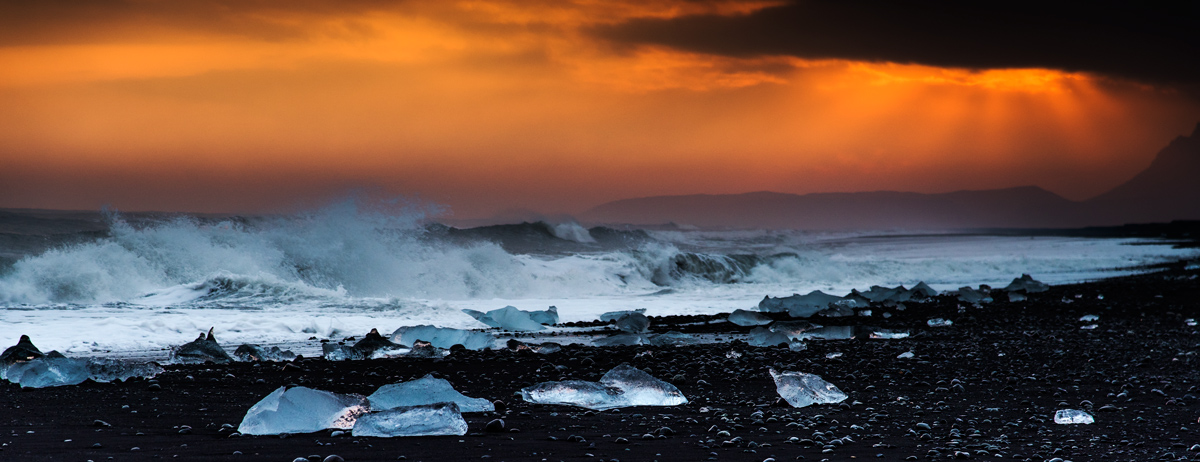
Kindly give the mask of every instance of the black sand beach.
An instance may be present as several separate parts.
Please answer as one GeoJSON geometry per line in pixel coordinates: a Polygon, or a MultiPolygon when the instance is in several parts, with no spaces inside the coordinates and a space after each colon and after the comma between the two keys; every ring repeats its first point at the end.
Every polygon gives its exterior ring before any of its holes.
{"type": "MultiPolygon", "coordinates": [[[[442,360],[409,358],[335,362],[306,358],[289,363],[238,363],[227,365],[173,365],[155,379],[26,390],[7,382],[0,387],[0,460],[290,460],[301,457],[338,455],[348,461],[375,460],[620,460],[624,461],[934,459],[1021,460],[1200,460],[1200,329],[1184,321],[1200,317],[1199,272],[1174,265],[1157,272],[1076,285],[1055,286],[1020,303],[998,301],[975,308],[945,296],[898,311],[880,307],[872,318],[842,318],[817,321],[828,326],[867,322],[874,327],[912,330],[909,338],[810,341],[805,351],[751,347],[742,342],[680,347],[596,347],[572,345],[549,355],[520,350],[455,351],[442,360]],[[369,394],[380,386],[429,374],[446,378],[463,394],[504,402],[494,414],[466,414],[470,432],[465,436],[369,438],[323,432],[282,437],[232,435],[250,406],[281,385],[296,384],[334,392],[369,394]],[[625,361],[677,386],[691,402],[677,407],[641,407],[599,412],[569,407],[526,403],[513,393],[536,382],[574,378],[592,380],[625,361]],[[850,395],[842,404],[790,408],[778,395],[766,368],[817,373],[850,395]],[[1058,409],[1083,409],[1096,416],[1094,425],[1058,425],[1052,419],[1058,409]],[[1081,329],[1080,316],[1099,315],[1096,329],[1081,329]],[[950,327],[928,327],[925,321],[936,316],[953,320],[950,327]],[[503,432],[485,432],[488,421],[504,419],[503,432]],[[911,350],[913,359],[896,358],[911,350]]],[[[652,318],[655,332],[748,332],[714,317],[652,318]]]]}

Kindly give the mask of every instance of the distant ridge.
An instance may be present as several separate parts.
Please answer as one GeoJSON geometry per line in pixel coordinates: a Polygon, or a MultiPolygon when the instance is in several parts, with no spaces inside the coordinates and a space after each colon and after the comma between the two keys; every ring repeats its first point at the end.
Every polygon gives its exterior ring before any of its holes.
{"type": "Polygon", "coordinates": [[[1100,196],[1084,202],[1071,201],[1036,186],[930,194],[884,191],[875,192],[791,194],[764,191],[740,194],[659,196],[618,200],[598,206],[578,216],[581,222],[604,224],[654,225],[668,222],[705,228],[755,228],[828,230],[869,229],[1059,228],[1200,219],[1200,128],[1189,137],[1179,137],[1159,153],[1151,166],[1128,182],[1100,196]]]}

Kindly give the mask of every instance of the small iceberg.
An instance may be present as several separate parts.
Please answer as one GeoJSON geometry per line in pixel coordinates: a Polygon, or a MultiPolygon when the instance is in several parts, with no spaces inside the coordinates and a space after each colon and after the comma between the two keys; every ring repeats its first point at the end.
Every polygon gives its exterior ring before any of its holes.
{"type": "Polygon", "coordinates": [[[495,410],[493,403],[484,398],[470,398],[455,390],[447,380],[427,375],[419,379],[393,384],[384,385],[367,398],[372,410],[385,410],[402,407],[410,407],[449,402],[456,404],[458,412],[490,412],[495,410]]]}
{"type": "Polygon", "coordinates": [[[1094,417],[1085,411],[1069,409],[1063,410],[1059,410],[1055,413],[1054,420],[1056,424],[1090,424],[1094,423],[1094,417]]]}
{"type": "Polygon", "coordinates": [[[349,430],[353,428],[358,417],[369,411],[368,399],[360,395],[344,395],[299,386],[290,388],[280,387],[251,407],[238,428],[239,433],[250,435],[272,435],[298,433],[310,433],[328,429],[349,430]]]}
{"type": "Polygon", "coordinates": [[[392,340],[402,345],[412,345],[419,341],[425,341],[438,348],[448,349],[457,344],[469,350],[481,350],[492,347],[495,338],[491,333],[449,328],[442,328],[429,325],[402,326],[392,333],[392,340]]]}
{"type": "Polygon", "coordinates": [[[351,435],[357,437],[387,437],[465,435],[468,429],[467,424],[456,404],[451,401],[424,405],[399,407],[379,412],[373,412],[360,416],[352,428],[351,435]]]}
{"type": "Polygon", "coordinates": [[[845,400],[848,396],[835,386],[816,375],[807,373],[786,371],[781,373],[772,368],[768,370],[776,385],[778,394],[793,407],[800,408],[815,404],[834,404],[845,400]]]}
{"type": "Polygon", "coordinates": [[[609,371],[597,382],[574,380],[555,382],[543,382],[520,390],[522,398],[531,403],[569,405],[598,410],[602,410],[635,406],[672,406],[686,404],[687,400],[675,386],[658,379],[643,371],[627,364],[622,364],[609,371]]]}

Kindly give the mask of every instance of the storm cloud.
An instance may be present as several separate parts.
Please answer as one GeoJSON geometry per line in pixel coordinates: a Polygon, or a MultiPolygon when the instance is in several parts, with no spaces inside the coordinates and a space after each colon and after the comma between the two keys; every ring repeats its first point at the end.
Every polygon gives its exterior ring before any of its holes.
{"type": "Polygon", "coordinates": [[[1194,85],[1200,81],[1200,3],[1182,2],[1172,5],[1156,2],[1020,2],[837,0],[795,1],[737,16],[698,15],[666,19],[640,19],[590,30],[598,37],[628,45],[660,45],[688,51],[740,57],[782,55],[810,59],[835,59],[912,64],[973,69],[1038,68],[1090,73],[1150,83],[1194,85]]]}

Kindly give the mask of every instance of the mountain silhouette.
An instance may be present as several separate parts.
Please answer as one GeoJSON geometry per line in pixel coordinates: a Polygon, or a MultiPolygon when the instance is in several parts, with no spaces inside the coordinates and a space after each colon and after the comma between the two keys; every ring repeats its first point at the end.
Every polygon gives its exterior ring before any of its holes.
{"type": "Polygon", "coordinates": [[[753,228],[829,230],[843,229],[1059,228],[1200,219],[1200,128],[1189,137],[1179,137],[1159,153],[1151,165],[1132,179],[1108,192],[1084,202],[1071,201],[1036,186],[931,194],[885,191],[846,193],[817,193],[801,195],[771,192],[756,192],[740,194],[659,196],[619,200],[603,204],[581,214],[580,221],[591,223],[645,225],[670,223],[708,228],[753,228]]]}

